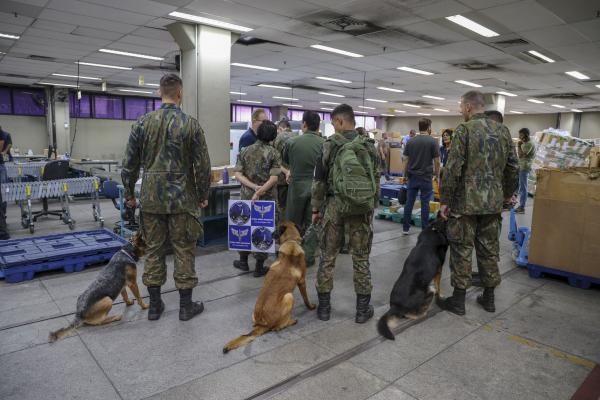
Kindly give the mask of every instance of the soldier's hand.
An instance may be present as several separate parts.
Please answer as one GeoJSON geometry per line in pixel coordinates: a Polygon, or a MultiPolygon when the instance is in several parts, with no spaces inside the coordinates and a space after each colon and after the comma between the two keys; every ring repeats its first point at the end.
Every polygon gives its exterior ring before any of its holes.
{"type": "Polygon", "coordinates": [[[258,192],[254,192],[256,193],[254,194],[251,200],[254,201],[256,201],[260,199],[260,194],[258,192]]]}
{"type": "Polygon", "coordinates": [[[445,220],[447,220],[450,213],[450,209],[447,204],[442,204],[440,208],[440,216],[445,220]]]}
{"type": "Polygon", "coordinates": [[[291,182],[291,174],[289,170],[288,171],[285,175],[286,181],[289,185],[291,182]]]}
{"type": "Polygon", "coordinates": [[[127,200],[126,201],[126,206],[130,208],[135,208],[137,204],[136,199],[135,197],[132,197],[127,200]]]}
{"type": "Polygon", "coordinates": [[[199,207],[202,208],[206,208],[208,205],[208,200],[203,200],[205,201],[201,201],[199,204],[199,207]]]}
{"type": "Polygon", "coordinates": [[[259,192],[262,188],[262,186],[261,185],[257,185],[254,187],[254,191],[257,192],[259,192]]]}

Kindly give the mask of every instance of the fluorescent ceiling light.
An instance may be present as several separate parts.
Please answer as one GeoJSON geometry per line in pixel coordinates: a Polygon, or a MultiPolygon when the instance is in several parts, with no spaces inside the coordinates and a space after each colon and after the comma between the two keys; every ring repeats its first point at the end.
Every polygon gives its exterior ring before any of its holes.
{"type": "Polygon", "coordinates": [[[399,89],[384,87],[377,87],[377,89],[387,91],[400,93],[404,93],[406,91],[399,89]]]}
{"type": "Polygon", "coordinates": [[[461,15],[450,16],[446,17],[446,19],[459,25],[480,35],[486,37],[492,37],[499,36],[499,34],[491,29],[487,28],[480,24],[461,15]]]}
{"type": "Polygon", "coordinates": [[[421,97],[426,98],[440,100],[445,100],[445,98],[429,95],[424,95],[421,97]]]}
{"type": "Polygon", "coordinates": [[[321,50],[335,53],[348,56],[351,57],[359,58],[360,57],[364,57],[363,55],[343,50],[330,47],[321,45],[311,45],[310,47],[321,50]]]}
{"type": "Polygon", "coordinates": [[[244,32],[248,32],[254,29],[238,25],[217,20],[184,13],[175,11],[168,14],[173,17],[195,22],[202,24],[213,26],[230,30],[235,31],[244,32]]]}
{"type": "Polygon", "coordinates": [[[598,87],[596,88],[600,88],[600,84],[594,86],[598,87]]]}
{"type": "Polygon", "coordinates": [[[555,62],[555,60],[544,55],[534,50],[529,50],[528,53],[539,59],[540,59],[549,63],[551,63],[555,62]]]}
{"type": "Polygon", "coordinates": [[[75,78],[100,81],[103,79],[95,77],[81,76],[64,74],[52,73],[51,75],[55,76],[64,77],[75,78]]]}
{"type": "Polygon", "coordinates": [[[507,96],[512,97],[517,97],[518,95],[508,92],[504,91],[497,91],[499,92],[495,92],[498,94],[507,96]]]}
{"type": "Polygon", "coordinates": [[[128,89],[118,89],[118,91],[125,92],[137,93],[146,94],[152,94],[155,92],[151,91],[138,90],[128,89]]]}
{"type": "Polygon", "coordinates": [[[319,109],[329,111],[333,111],[333,108],[330,108],[322,107],[319,109]]]}
{"type": "Polygon", "coordinates": [[[247,93],[241,92],[231,91],[228,93],[235,95],[247,95],[247,93]]]}
{"type": "Polygon", "coordinates": [[[300,99],[288,97],[274,96],[273,95],[273,99],[289,100],[292,101],[297,101],[300,99]]]}
{"type": "Polygon", "coordinates": [[[16,40],[20,39],[20,37],[19,35],[15,35],[11,34],[0,33],[0,38],[4,38],[16,40]]]}
{"type": "Polygon", "coordinates": [[[399,113],[406,113],[406,111],[397,109],[395,109],[394,112],[399,113]]]}
{"type": "Polygon", "coordinates": [[[536,99],[527,99],[527,101],[532,103],[539,104],[544,104],[544,102],[536,99]]]}
{"type": "Polygon", "coordinates": [[[367,98],[369,99],[365,99],[366,101],[382,103],[386,103],[389,102],[385,100],[375,99],[367,98]]]}
{"type": "Polygon", "coordinates": [[[339,105],[342,103],[340,103],[326,101],[320,101],[321,104],[339,105]]]}
{"type": "Polygon", "coordinates": [[[156,87],[160,87],[160,84],[152,83],[145,83],[144,86],[156,87]]]}
{"type": "Polygon", "coordinates": [[[47,82],[38,82],[38,84],[43,85],[48,85],[64,87],[72,87],[76,88],[79,86],[71,84],[66,84],[47,82]]]}
{"type": "Polygon", "coordinates": [[[100,49],[97,51],[104,53],[119,55],[152,60],[157,61],[163,61],[164,59],[163,57],[159,57],[140,54],[136,53],[132,53],[123,51],[108,49],[100,49]]]}
{"type": "Polygon", "coordinates": [[[229,65],[240,67],[254,69],[270,71],[279,71],[279,69],[275,68],[261,66],[248,64],[240,63],[232,63],[229,65]]]}
{"type": "Polygon", "coordinates": [[[320,76],[314,77],[317,79],[343,83],[348,83],[346,84],[353,83],[350,81],[341,79],[326,77],[320,76]]]}
{"type": "Polygon", "coordinates": [[[427,113],[417,113],[418,115],[427,116],[431,116],[431,114],[427,113]]]}
{"type": "Polygon", "coordinates": [[[590,77],[581,73],[577,71],[568,71],[564,73],[577,79],[584,80],[590,79],[590,77]]]}
{"type": "Polygon", "coordinates": [[[563,109],[567,107],[561,105],[555,104],[550,105],[556,108],[560,108],[563,109]]]}
{"type": "Polygon", "coordinates": [[[434,75],[434,73],[418,69],[409,67],[397,67],[397,69],[418,74],[425,75],[434,75]]]}
{"type": "Polygon", "coordinates": [[[354,113],[364,114],[368,114],[367,112],[358,110],[354,110],[354,113]]]}
{"type": "Polygon", "coordinates": [[[374,110],[377,108],[373,107],[363,106],[357,106],[360,108],[372,110],[374,110]]]}
{"type": "Polygon", "coordinates": [[[511,113],[518,114],[522,114],[524,113],[520,111],[510,110],[511,113]]]}
{"type": "Polygon", "coordinates": [[[468,86],[480,88],[478,87],[482,87],[483,86],[469,81],[463,80],[456,80],[453,82],[461,84],[468,86]]]}
{"type": "Polygon", "coordinates": [[[328,96],[335,97],[344,98],[345,96],[343,95],[331,93],[325,92],[319,92],[319,94],[328,96]]]}
{"type": "Polygon", "coordinates": [[[115,69],[124,70],[131,70],[134,68],[129,67],[125,67],[112,65],[93,63],[87,62],[75,62],[76,64],[90,66],[98,67],[115,69]]]}
{"type": "Polygon", "coordinates": [[[249,103],[262,104],[262,102],[261,101],[247,100],[236,100],[239,102],[245,103],[249,103]]]}
{"type": "Polygon", "coordinates": [[[388,117],[392,117],[396,116],[392,114],[387,114],[384,113],[380,114],[380,116],[388,117]]]}
{"type": "Polygon", "coordinates": [[[576,109],[571,109],[571,111],[576,112],[584,112],[582,110],[576,109]]]}
{"type": "Polygon", "coordinates": [[[435,108],[434,110],[442,112],[449,112],[449,110],[440,108],[435,108]]]}
{"type": "Polygon", "coordinates": [[[420,106],[406,103],[403,103],[404,106],[415,108],[420,108],[420,106]]]}
{"type": "Polygon", "coordinates": [[[283,106],[294,107],[300,107],[300,108],[304,106],[297,104],[290,104],[282,103],[283,106]]]}
{"type": "Polygon", "coordinates": [[[266,84],[262,84],[263,83],[256,85],[260,87],[273,88],[278,89],[291,90],[291,88],[289,87],[276,85],[266,84]]]}

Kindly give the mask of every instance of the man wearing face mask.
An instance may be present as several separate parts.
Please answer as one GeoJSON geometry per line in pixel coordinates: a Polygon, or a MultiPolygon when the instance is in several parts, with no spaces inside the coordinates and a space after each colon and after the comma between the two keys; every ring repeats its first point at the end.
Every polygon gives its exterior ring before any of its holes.
{"type": "Polygon", "coordinates": [[[143,283],[147,286],[150,297],[149,320],[158,320],[165,308],[161,296],[161,287],[166,281],[166,249],[172,247],[174,255],[174,280],[180,295],[180,305],[179,320],[186,321],[203,311],[203,303],[192,302],[192,291],[198,281],[195,269],[195,252],[196,242],[203,229],[198,221],[200,210],[208,205],[208,195],[210,184],[211,166],[204,133],[197,120],[183,113],[180,107],[182,99],[182,80],[175,74],[167,74],[161,78],[160,85],[162,104],[160,108],[141,117],[133,124],[123,161],[122,178],[127,206],[136,207],[135,186],[141,166],[143,171],[140,201],[143,208],[141,219],[141,230],[147,246],[143,277],[143,283]]]}
{"type": "Polygon", "coordinates": [[[451,283],[454,288],[453,295],[438,302],[439,306],[443,309],[459,315],[465,315],[465,298],[466,290],[471,284],[471,260],[473,248],[475,248],[480,279],[484,288],[483,294],[477,297],[477,301],[487,312],[495,312],[494,289],[501,282],[498,268],[499,252],[499,237],[501,226],[501,215],[503,202],[512,196],[518,185],[518,161],[509,131],[504,125],[491,119],[484,114],[484,95],[477,91],[470,91],[462,96],[460,108],[465,121],[456,128],[444,170],[440,189],[442,217],[448,219],[447,230],[450,252],[451,283]]]}

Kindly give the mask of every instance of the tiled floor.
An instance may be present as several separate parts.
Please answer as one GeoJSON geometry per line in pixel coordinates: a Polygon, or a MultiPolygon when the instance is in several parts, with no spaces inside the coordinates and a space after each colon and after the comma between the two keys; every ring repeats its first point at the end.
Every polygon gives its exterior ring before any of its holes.
{"type": "MultiPolygon", "coordinates": [[[[353,323],[355,302],[350,256],[340,255],[336,270],[332,320],[323,323],[298,300],[294,312],[300,323],[282,332],[266,334],[242,349],[223,355],[221,349],[226,341],[251,329],[251,312],[262,280],[240,274],[230,266],[235,254],[227,251],[207,252],[200,248],[196,263],[201,282],[194,295],[205,302],[206,312],[188,322],[178,321],[178,297],[171,278],[164,287],[167,312],[158,322],[150,322],[137,305],[127,308],[118,301],[112,313],[125,313],[123,320],[105,327],[82,327],[76,335],[51,345],[46,342],[48,332],[69,323],[76,299],[100,268],[96,267],[75,274],[47,273],[21,284],[0,283],[0,399],[251,399],[365,399],[380,400],[437,399],[569,399],[600,360],[600,290],[577,290],[561,280],[531,278],[511,261],[511,246],[505,237],[508,219],[505,214],[500,267],[504,279],[497,291],[497,313],[487,313],[475,304],[476,288],[468,293],[466,317],[459,317],[433,308],[428,318],[402,327],[394,342],[381,339],[375,329],[376,318],[363,326],[353,323]]],[[[385,312],[391,286],[400,273],[404,259],[416,241],[418,228],[408,237],[401,236],[399,224],[375,220],[375,238],[371,259],[376,317],[385,312]]],[[[96,229],[89,205],[83,201],[72,206],[78,229],[96,229]]],[[[43,220],[36,224],[36,235],[69,231],[56,220],[43,220]]],[[[17,207],[9,205],[9,225],[14,238],[29,235],[19,224],[17,207]]],[[[117,213],[107,201],[103,206],[108,226],[116,221],[117,213]]],[[[308,277],[311,298],[316,302],[314,267],[308,277]]],[[[450,293],[449,268],[444,269],[443,291],[450,293]]],[[[518,220],[529,226],[531,208],[518,220]]]]}

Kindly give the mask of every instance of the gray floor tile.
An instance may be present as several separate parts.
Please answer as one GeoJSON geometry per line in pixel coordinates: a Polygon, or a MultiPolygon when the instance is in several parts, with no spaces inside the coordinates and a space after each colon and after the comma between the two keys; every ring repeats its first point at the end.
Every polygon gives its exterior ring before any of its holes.
{"type": "Polygon", "coordinates": [[[60,315],[60,310],[52,300],[48,297],[46,301],[42,303],[25,305],[7,310],[0,311],[0,320],[1,327],[5,327],[28,322],[30,321],[48,317],[60,315]]]}
{"type": "Polygon", "coordinates": [[[0,331],[0,355],[14,352],[38,345],[48,343],[48,332],[56,330],[68,325],[70,320],[66,318],[58,318],[27,325],[0,331]]]}
{"type": "MultiPolygon", "coordinates": [[[[42,284],[37,280],[33,280],[15,284],[5,283],[4,281],[0,281],[0,312],[8,311],[14,309],[25,306],[40,304],[51,302],[51,299],[48,293],[42,284]]],[[[0,318],[3,326],[6,322],[5,320],[0,318]]]]}
{"type": "Polygon", "coordinates": [[[380,392],[375,395],[368,398],[367,400],[416,400],[415,398],[404,392],[398,388],[392,385],[386,388],[380,392]]]}

